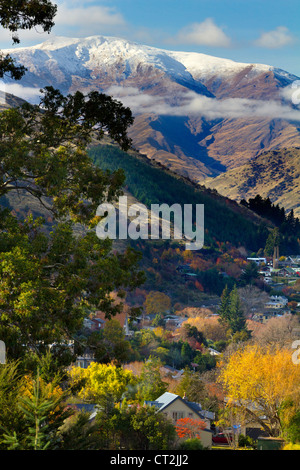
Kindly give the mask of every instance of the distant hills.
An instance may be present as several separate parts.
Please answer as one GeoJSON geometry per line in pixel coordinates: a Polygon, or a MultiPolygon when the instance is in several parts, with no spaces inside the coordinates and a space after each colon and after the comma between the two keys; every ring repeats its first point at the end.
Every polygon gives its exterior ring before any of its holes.
{"type": "Polygon", "coordinates": [[[210,187],[216,189],[219,193],[227,196],[235,200],[240,200],[246,198],[255,197],[258,193],[264,198],[269,197],[271,201],[275,201],[282,207],[288,211],[294,209],[295,216],[300,217],[300,147],[296,148],[283,149],[264,152],[237,168],[229,170],[225,173],[209,181],[205,181],[210,187]]]}
{"type": "MultiPolygon", "coordinates": [[[[136,149],[149,158],[161,163],[166,167],[198,183],[218,189],[223,195],[238,199],[272,187],[268,170],[272,167],[273,182],[279,178],[276,170],[278,151],[282,151],[285,156],[279,169],[281,181],[270,193],[271,200],[288,204],[287,208],[297,209],[299,205],[296,188],[292,191],[294,195],[286,196],[287,188],[295,187],[289,178],[297,178],[295,155],[295,171],[288,171],[290,164],[288,156],[295,149],[296,155],[300,146],[300,112],[291,102],[291,86],[298,77],[270,65],[242,63],[197,53],[169,51],[155,48],[112,37],[95,36],[87,38],[69,38],[57,37],[36,46],[6,50],[29,70],[21,82],[22,96],[34,100],[39,89],[50,84],[65,93],[71,93],[78,89],[84,92],[96,90],[109,94],[122,101],[133,110],[135,121],[129,132],[136,149]],[[266,170],[259,173],[251,173],[254,164],[267,165],[266,170]],[[239,183],[234,191],[234,181],[239,183]]],[[[5,79],[7,92],[21,91],[15,82],[5,79]]]]}

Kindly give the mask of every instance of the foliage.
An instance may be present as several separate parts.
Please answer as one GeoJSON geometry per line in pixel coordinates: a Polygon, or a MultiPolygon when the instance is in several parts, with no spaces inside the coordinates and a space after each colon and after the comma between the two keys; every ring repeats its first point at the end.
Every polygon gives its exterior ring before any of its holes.
{"type": "Polygon", "coordinates": [[[1,394],[0,403],[1,427],[1,434],[0,441],[2,449],[35,450],[54,449],[57,445],[57,434],[59,428],[71,412],[66,410],[65,403],[67,392],[64,392],[59,385],[59,380],[54,381],[47,383],[40,376],[38,371],[36,375],[24,376],[19,374],[17,363],[9,363],[1,368],[1,392],[5,391],[5,396],[1,394]],[[7,409],[8,404],[13,407],[7,409]]]}
{"type": "Polygon", "coordinates": [[[291,443],[291,444],[295,444],[300,443],[300,406],[299,402],[292,400],[294,399],[289,398],[282,404],[279,411],[279,415],[284,435],[287,441],[291,443]]]}
{"type": "Polygon", "coordinates": [[[93,362],[85,369],[73,366],[70,370],[70,384],[73,389],[77,389],[79,398],[89,402],[96,403],[100,401],[105,396],[110,396],[114,402],[119,402],[133,391],[134,393],[137,383],[137,379],[131,372],[115,365],[111,364],[104,364],[93,362]]]}
{"type": "MultiPolygon", "coordinates": [[[[56,14],[57,8],[53,3],[48,0],[26,0],[25,2],[21,2],[18,0],[2,0],[0,6],[0,26],[9,30],[12,34],[12,42],[15,44],[20,42],[18,34],[19,30],[29,30],[38,26],[42,27],[42,30],[49,33],[54,25],[53,19],[56,14]]],[[[9,55],[4,56],[1,53],[0,62],[0,77],[7,73],[13,78],[17,80],[21,78],[24,74],[26,69],[22,66],[17,65],[9,55]]]]}
{"type": "Polygon", "coordinates": [[[185,439],[182,443],[181,441],[178,447],[179,450],[184,450],[188,451],[193,450],[204,450],[203,446],[198,438],[188,438],[190,439],[185,439]]]}
{"type": "Polygon", "coordinates": [[[241,434],[240,434],[238,438],[238,446],[240,447],[255,448],[255,443],[254,439],[253,439],[249,436],[245,436],[241,434]]]}
{"type": "Polygon", "coordinates": [[[249,263],[248,263],[243,271],[240,280],[241,278],[241,284],[245,284],[250,285],[254,283],[257,278],[258,280],[259,275],[258,268],[257,264],[255,262],[251,262],[249,263]]]}
{"type": "Polygon", "coordinates": [[[196,438],[200,439],[201,437],[201,430],[205,429],[206,425],[204,421],[187,417],[185,418],[178,419],[175,426],[177,434],[180,439],[192,439],[196,438]]]}
{"type": "Polygon", "coordinates": [[[300,445],[298,444],[287,444],[281,449],[284,450],[292,451],[295,450],[300,450],[300,445]]]}
{"type": "Polygon", "coordinates": [[[131,145],[127,135],[127,128],[133,121],[131,111],[110,97],[97,92],[92,92],[86,97],[80,91],[72,95],[64,96],[52,87],[46,87],[43,91],[44,95],[39,105],[25,104],[19,108],[6,110],[0,113],[0,127],[1,173],[0,196],[13,192],[23,191],[37,198],[45,208],[57,217],[70,217],[77,222],[89,224],[95,216],[98,205],[105,200],[111,201],[117,196],[124,181],[122,171],[117,170],[113,173],[101,170],[92,163],[87,153],[86,148],[92,136],[101,139],[105,131],[125,149],[131,145]]]}
{"type": "Polygon", "coordinates": [[[157,413],[156,407],[144,406],[136,406],[136,405],[126,409],[122,412],[123,426],[124,431],[121,442],[127,450],[170,450],[174,444],[176,435],[174,427],[170,420],[161,413],[157,413]]]}
{"type": "Polygon", "coordinates": [[[299,245],[298,241],[300,233],[300,222],[298,218],[294,216],[294,212],[293,209],[287,214],[284,208],[279,206],[279,204],[273,204],[269,197],[264,198],[258,195],[253,198],[250,198],[248,202],[244,199],[240,203],[261,216],[269,220],[275,225],[277,230],[271,232],[270,237],[267,241],[265,249],[265,254],[269,256],[273,256],[274,245],[280,245],[281,250],[287,253],[296,254],[294,253],[299,253],[299,245]],[[276,239],[274,238],[276,233],[276,239]]]}
{"type": "Polygon", "coordinates": [[[117,147],[110,145],[103,146],[101,145],[90,149],[91,158],[99,168],[113,170],[122,168],[126,178],[126,186],[129,192],[142,203],[149,207],[153,204],[160,204],[165,203],[171,206],[179,201],[183,204],[204,204],[205,210],[205,246],[214,245],[216,240],[225,242],[229,241],[237,246],[245,246],[254,251],[265,245],[268,232],[265,227],[256,225],[252,220],[246,218],[236,207],[227,204],[225,199],[217,196],[208,189],[199,186],[166,170],[161,166],[150,164],[146,159],[138,158],[134,155],[130,155],[121,151],[117,147]],[[217,219],[214,214],[218,214],[217,219]]]}
{"type": "MultiPolygon", "coordinates": [[[[114,303],[110,293],[124,288],[129,290],[143,281],[143,275],[136,269],[141,255],[129,247],[124,253],[113,253],[111,240],[99,240],[92,228],[97,222],[96,209],[103,200],[112,200],[119,194],[123,179],[122,172],[107,173],[94,166],[85,150],[92,137],[101,138],[106,131],[125,149],[131,144],[125,131],[133,119],[130,110],[105,95],[93,91],[86,97],[80,92],[66,96],[49,86],[44,91],[44,95],[39,106],[25,105],[18,109],[9,109],[0,113],[0,147],[1,151],[0,172],[1,176],[0,196],[15,195],[19,192],[27,193],[40,204],[41,211],[52,213],[52,224],[47,226],[43,218],[35,219],[31,214],[23,221],[7,209],[1,210],[0,235],[0,293],[1,321],[0,334],[6,344],[9,357],[18,358],[32,350],[36,353],[44,354],[50,344],[55,344],[56,354],[63,343],[68,343],[81,326],[88,309],[98,308],[105,312],[107,319],[121,311],[123,305],[114,303]],[[73,223],[80,222],[80,230],[73,223]]],[[[64,353],[64,362],[68,356],[64,353]]],[[[72,358],[69,354],[69,364],[72,358]]]]}
{"type": "MultiPolygon", "coordinates": [[[[238,333],[244,332],[246,333],[244,339],[249,339],[250,334],[247,330],[246,321],[238,291],[236,286],[229,292],[227,285],[222,294],[220,307],[218,311],[220,323],[225,327],[232,337],[238,333]]],[[[244,337],[238,336],[242,339],[244,337]]]]}
{"type": "Polygon", "coordinates": [[[241,348],[231,355],[227,363],[224,363],[221,369],[218,381],[222,384],[226,397],[228,397],[227,407],[232,408],[239,414],[242,420],[250,419],[260,424],[265,431],[271,436],[276,436],[282,432],[282,423],[280,417],[280,411],[281,407],[288,399],[292,399],[294,403],[299,403],[299,391],[300,369],[294,365],[291,359],[291,353],[288,349],[272,348],[265,348],[254,345],[248,345],[244,348],[241,348]],[[264,414],[267,419],[260,419],[264,414]]]}
{"type": "Polygon", "coordinates": [[[24,419],[18,407],[18,402],[24,382],[22,377],[19,372],[17,363],[9,363],[0,365],[0,449],[6,449],[7,447],[3,442],[3,435],[6,434],[8,435],[14,432],[18,433],[22,431],[25,426],[24,419]]]}
{"type": "Polygon", "coordinates": [[[9,356],[16,358],[26,353],[30,347],[37,352],[44,353],[50,344],[68,341],[81,326],[87,308],[97,307],[105,312],[108,318],[118,313],[122,307],[121,303],[115,303],[110,294],[114,290],[118,290],[127,286],[130,290],[130,283],[135,284],[139,277],[136,265],[139,255],[130,250],[122,254],[112,254],[110,242],[99,240],[94,232],[87,232],[82,238],[74,235],[71,223],[59,223],[48,236],[43,232],[39,221],[34,221],[31,216],[22,224],[9,214],[0,222],[7,228],[0,232],[0,295],[1,317],[0,334],[6,344],[9,356]]]}
{"type": "Polygon", "coordinates": [[[87,349],[93,351],[96,362],[107,363],[113,362],[120,367],[122,363],[125,363],[129,356],[130,352],[130,343],[125,337],[125,333],[123,328],[118,320],[113,318],[105,323],[104,327],[101,331],[90,334],[87,340],[87,349]]]}
{"type": "Polygon", "coordinates": [[[99,426],[96,422],[91,423],[89,413],[85,412],[77,412],[66,420],[60,428],[58,433],[59,445],[59,450],[97,450],[101,449],[102,441],[99,435],[99,426]]]}
{"type": "Polygon", "coordinates": [[[165,392],[167,391],[168,384],[161,379],[160,368],[162,367],[162,363],[160,359],[152,356],[144,363],[139,381],[138,388],[138,398],[141,403],[147,400],[154,400],[165,392]]]}
{"type": "Polygon", "coordinates": [[[146,312],[148,315],[153,314],[164,313],[170,310],[171,306],[171,300],[168,295],[167,295],[162,292],[160,292],[150,291],[146,298],[145,303],[145,308],[146,312]]]}

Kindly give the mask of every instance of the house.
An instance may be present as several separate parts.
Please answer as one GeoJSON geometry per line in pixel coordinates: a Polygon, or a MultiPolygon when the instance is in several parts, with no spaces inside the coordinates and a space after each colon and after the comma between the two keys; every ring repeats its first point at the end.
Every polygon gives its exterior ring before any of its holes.
{"type": "Polygon", "coordinates": [[[190,402],[184,398],[182,398],[178,395],[168,392],[166,392],[154,401],[146,401],[145,404],[151,406],[155,406],[157,410],[172,420],[175,425],[178,419],[189,418],[205,422],[206,428],[200,431],[200,441],[205,448],[211,448],[213,431],[211,429],[211,420],[215,419],[214,413],[203,410],[200,404],[190,402]]]}
{"type": "Polygon", "coordinates": [[[84,368],[85,369],[89,367],[91,363],[95,361],[94,356],[90,354],[86,353],[81,356],[77,356],[77,357],[74,364],[72,364],[76,367],[84,368]]]}
{"type": "Polygon", "coordinates": [[[288,303],[288,299],[287,298],[283,296],[279,296],[275,295],[270,297],[270,301],[265,304],[265,308],[272,309],[282,309],[286,307],[288,303]]]}
{"type": "Polygon", "coordinates": [[[288,277],[293,277],[298,276],[299,268],[283,267],[276,272],[277,276],[288,277]]]}
{"type": "Polygon", "coordinates": [[[161,372],[166,376],[164,377],[170,377],[176,380],[182,378],[183,372],[184,374],[184,369],[178,370],[168,365],[164,365],[160,368],[161,372]]]}
{"type": "Polygon", "coordinates": [[[258,265],[265,264],[267,263],[267,259],[266,258],[256,257],[258,258],[251,257],[247,257],[247,260],[250,261],[254,262],[258,265]]]}

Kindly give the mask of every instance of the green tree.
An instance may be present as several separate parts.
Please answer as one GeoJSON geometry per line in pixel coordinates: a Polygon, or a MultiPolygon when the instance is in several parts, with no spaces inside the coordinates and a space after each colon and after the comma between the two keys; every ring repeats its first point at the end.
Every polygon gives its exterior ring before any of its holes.
{"type": "Polygon", "coordinates": [[[150,406],[134,406],[124,409],[122,414],[123,420],[123,431],[121,443],[127,450],[169,450],[174,446],[176,435],[175,428],[169,419],[165,417],[162,413],[157,413],[157,408],[150,406]]]}
{"type": "Polygon", "coordinates": [[[162,380],[160,370],[162,363],[160,359],[152,356],[145,361],[140,378],[138,388],[138,396],[140,402],[149,401],[155,400],[167,390],[168,384],[162,380]]]}
{"type": "Polygon", "coordinates": [[[180,381],[180,382],[176,388],[176,393],[183,397],[185,394],[188,400],[188,401],[200,403],[202,404],[206,396],[205,387],[203,381],[198,373],[186,368],[180,381]]]}
{"type": "Polygon", "coordinates": [[[103,448],[103,443],[99,431],[99,425],[95,422],[91,422],[89,412],[77,412],[67,419],[59,429],[58,438],[59,444],[58,446],[59,450],[75,450],[79,451],[84,450],[98,450],[103,448]]]}
{"type": "Polygon", "coordinates": [[[80,91],[72,95],[65,96],[51,87],[47,87],[39,105],[34,106],[27,104],[17,109],[9,109],[0,113],[0,147],[1,153],[0,178],[0,196],[21,192],[34,196],[48,212],[52,213],[55,218],[70,217],[77,222],[88,224],[95,218],[98,205],[105,201],[112,201],[121,193],[125,175],[119,169],[114,172],[103,171],[93,164],[86,150],[92,137],[101,139],[106,131],[125,150],[132,144],[127,135],[127,128],[133,121],[131,111],[110,97],[97,92],[92,92],[86,97],[80,91]]]}
{"type": "Polygon", "coordinates": [[[9,363],[1,367],[0,374],[1,374],[0,411],[0,445],[2,449],[33,450],[39,450],[52,449],[56,448],[58,440],[57,439],[58,430],[65,420],[72,412],[66,409],[66,399],[68,391],[63,392],[59,384],[59,378],[49,383],[44,381],[40,376],[38,371],[34,374],[25,376],[21,374],[17,363],[9,363]],[[8,405],[13,405],[10,409],[7,408],[8,405]]]}
{"type": "Polygon", "coordinates": [[[219,321],[223,326],[227,326],[228,324],[229,317],[230,299],[230,293],[227,285],[226,285],[222,293],[220,306],[218,310],[219,317],[219,321]]]}
{"type": "Polygon", "coordinates": [[[18,407],[18,402],[24,382],[23,378],[18,369],[18,365],[16,362],[10,363],[0,364],[0,449],[5,450],[8,446],[3,442],[4,434],[11,435],[14,431],[18,434],[24,430],[25,426],[24,418],[21,413],[20,409],[18,407]]]}
{"type": "Polygon", "coordinates": [[[99,240],[92,229],[99,220],[95,216],[98,205],[105,200],[112,201],[122,191],[123,177],[122,172],[104,172],[93,165],[85,149],[92,137],[101,138],[107,131],[124,149],[131,145],[125,130],[132,121],[131,111],[105,95],[93,92],[86,97],[79,92],[66,97],[49,86],[46,90],[39,106],[24,105],[21,109],[10,109],[0,114],[0,196],[12,195],[24,192],[39,202],[42,209],[51,213],[55,221],[50,234],[46,234],[43,219],[36,220],[31,216],[25,221],[16,218],[6,209],[1,209],[0,234],[0,286],[1,326],[0,333],[7,346],[9,357],[18,357],[29,347],[37,352],[44,353],[49,344],[69,341],[76,330],[80,328],[87,308],[97,308],[103,310],[109,318],[120,311],[122,305],[114,305],[109,292],[135,288],[144,279],[137,269],[137,264],[140,257],[135,250],[129,248],[124,254],[111,252],[111,240],[99,240]],[[74,222],[80,222],[83,234],[77,233],[74,222]]]}
{"type": "Polygon", "coordinates": [[[258,279],[259,275],[258,268],[257,264],[254,262],[249,262],[243,271],[241,276],[241,280],[243,284],[253,284],[256,279],[258,279]]]}
{"type": "Polygon", "coordinates": [[[110,292],[122,288],[138,281],[139,273],[136,269],[137,253],[128,251],[123,254],[112,254],[110,241],[99,240],[91,230],[81,237],[76,236],[70,223],[58,224],[49,235],[43,234],[38,223],[31,218],[21,224],[11,214],[6,219],[6,229],[0,232],[0,336],[6,344],[8,356],[14,358],[22,357],[29,349],[44,355],[50,344],[70,341],[77,330],[81,328],[83,320],[86,315],[86,308],[99,308],[105,312],[108,318],[120,312],[123,307],[122,303],[116,304],[110,296],[110,292]]]}
{"type": "Polygon", "coordinates": [[[111,319],[105,323],[103,330],[99,334],[95,335],[98,337],[94,345],[90,340],[88,343],[91,348],[95,351],[95,359],[99,362],[104,363],[108,363],[114,361],[114,363],[120,366],[123,363],[127,361],[130,350],[130,346],[129,342],[125,338],[125,334],[124,330],[117,319],[111,319]]]}
{"type": "Polygon", "coordinates": [[[236,334],[241,332],[245,332],[247,333],[246,337],[249,338],[248,332],[246,324],[246,319],[242,308],[242,304],[238,293],[236,284],[229,293],[227,286],[223,291],[221,299],[221,304],[218,312],[220,316],[219,321],[226,329],[232,338],[236,334]]]}
{"type": "MultiPolygon", "coordinates": [[[[19,30],[29,30],[36,27],[42,27],[43,31],[49,33],[54,25],[54,20],[57,10],[56,5],[47,0],[28,0],[20,2],[19,0],[2,0],[0,6],[0,25],[11,32],[13,45],[20,42],[18,34],[19,30]]],[[[23,66],[17,65],[10,55],[6,55],[0,54],[0,77],[4,77],[4,74],[8,74],[13,78],[18,80],[23,76],[26,70],[23,66]]]]}
{"type": "Polygon", "coordinates": [[[265,247],[264,252],[266,256],[273,256],[274,250],[274,249],[276,246],[280,246],[281,241],[281,237],[279,229],[276,226],[269,234],[268,238],[267,239],[265,247]]]}
{"type": "Polygon", "coordinates": [[[233,334],[241,331],[246,329],[246,319],[242,307],[241,301],[236,287],[235,285],[230,294],[229,318],[228,323],[229,321],[229,326],[233,334]]]}

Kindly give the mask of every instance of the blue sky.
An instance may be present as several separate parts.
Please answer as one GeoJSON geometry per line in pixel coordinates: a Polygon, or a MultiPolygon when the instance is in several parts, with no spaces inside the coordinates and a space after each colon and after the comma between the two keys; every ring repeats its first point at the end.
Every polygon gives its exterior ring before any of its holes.
{"type": "MultiPolygon", "coordinates": [[[[274,1],[266,0],[147,0],[57,0],[58,12],[52,34],[75,37],[81,37],[99,34],[110,36],[117,36],[152,46],[171,50],[194,51],[244,62],[264,63],[278,67],[300,76],[300,34],[299,21],[300,15],[299,0],[274,1]]],[[[36,31],[20,33],[21,45],[36,44],[48,39],[49,35],[36,31]]],[[[6,32],[0,30],[0,48],[12,47],[6,32]]]]}

